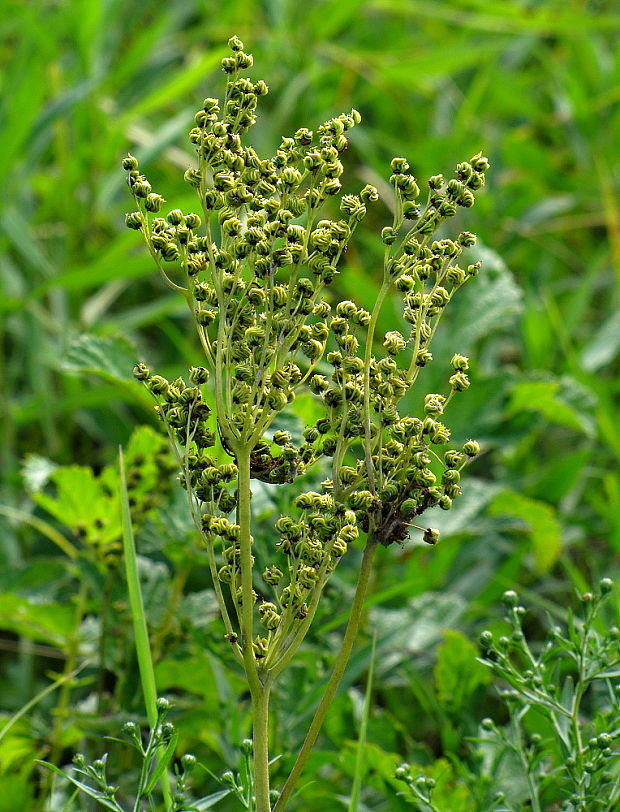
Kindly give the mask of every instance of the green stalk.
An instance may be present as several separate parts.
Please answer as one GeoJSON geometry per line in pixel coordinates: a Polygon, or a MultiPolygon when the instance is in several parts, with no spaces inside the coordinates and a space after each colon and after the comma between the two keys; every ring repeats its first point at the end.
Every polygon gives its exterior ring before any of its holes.
{"type": "Polygon", "coordinates": [[[370,412],[370,371],[374,334],[381,307],[390,287],[390,281],[384,278],[373,309],[370,322],[367,331],[364,364],[364,386],[363,419],[365,434],[365,458],[370,490],[375,495],[376,488],[372,455],[371,419],[370,412]]]}
{"type": "Polygon", "coordinates": [[[375,552],[378,542],[370,535],[365,547],[352,606],[341,648],[336,658],[332,672],[323,696],[316,710],[304,742],[293,767],[284,785],[280,796],[274,808],[274,812],[283,812],[288,801],[310,755],[345,671],[361,624],[363,609],[375,552]]]}
{"type": "Polygon", "coordinates": [[[238,472],[238,498],[237,519],[240,529],[240,559],[242,603],[240,616],[243,663],[251,694],[253,726],[253,765],[256,812],[270,812],[269,787],[268,723],[269,709],[269,686],[264,686],[259,677],[253,649],[254,627],[254,609],[251,522],[250,447],[240,447],[235,449],[238,472]]]}
{"type": "Polygon", "coordinates": [[[269,778],[269,703],[270,685],[262,686],[258,696],[252,696],[253,738],[253,768],[254,776],[255,808],[256,812],[271,812],[269,778]]]}
{"type": "MultiPolygon", "coordinates": [[[[148,720],[151,728],[155,728],[158,716],[156,704],[157,698],[156,685],[147,624],[137,566],[136,552],[128,498],[122,449],[119,447],[120,487],[125,571],[133,623],[136,650],[141,682],[148,720]]],[[[165,770],[162,775],[162,789],[167,809],[171,805],[171,794],[168,774],[165,770]]]]}
{"type": "Polygon", "coordinates": [[[357,812],[362,787],[362,783],[364,776],[364,754],[367,738],[367,733],[371,702],[374,668],[376,652],[376,633],[374,633],[372,642],[371,655],[364,702],[357,747],[353,784],[349,804],[348,812],[357,812]]]}

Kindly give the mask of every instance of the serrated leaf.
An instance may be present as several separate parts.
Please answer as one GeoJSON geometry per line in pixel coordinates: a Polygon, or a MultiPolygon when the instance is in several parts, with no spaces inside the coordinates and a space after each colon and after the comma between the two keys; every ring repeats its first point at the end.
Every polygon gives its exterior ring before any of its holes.
{"type": "Polygon", "coordinates": [[[508,407],[509,414],[514,414],[525,411],[531,411],[539,413],[549,422],[588,434],[592,434],[592,423],[585,410],[591,408],[593,404],[582,387],[572,380],[552,380],[533,380],[519,381],[512,388],[510,401],[508,407]]]}
{"type": "Polygon", "coordinates": [[[108,379],[128,381],[137,357],[137,352],[133,344],[123,336],[99,336],[92,334],[82,334],[73,340],[68,347],[60,367],[67,372],[89,372],[108,379]]]}
{"type": "Polygon", "coordinates": [[[561,551],[561,527],[557,519],[555,511],[550,505],[512,491],[503,491],[494,498],[489,507],[489,515],[497,515],[506,514],[522,520],[528,528],[532,546],[536,569],[540,573],[546,572],[553,566],[561,551]]]}
{"type": "Polygon", "coordinates": [[[84,466],[71,465],[58,468],[51,474],[50,481],[55,487],[55,495],[40,491],[32,495],[35,502],[67,527],[82,534],[87,541],[103,548],[119,539],[121,534],[120,511],[114,490],[109,488],[110,482],[105,483],[94,475],[92,469],[84,466]]]}
{"type": "Polygon", "coordinates": [[[449,333],[438,333],[434,343],[438,356],[444,351],[440,348],[449,347],[451,352],[456,351],[466,353],[470,351],[476,341],[510,324],[522,308],[522,294],[511,272],[498,254],[486,246],[478,244],[475,250],[477,259],[481,260],[483,266],[477,278],[463,288],[456,300],[449,333]]]}
{"type": "Polygon", "coordinates": [[[478,649],[462,633],[454,630],[445,630],[443,640],[438,649],[438,657],[434,672],[438,696],[443,705],[451,712],[457,713],[461,711],[478,687],[489,683],[491,679],[491,671],[478,661],[478,649]]]}
{"type": "Polygon", "coordinates": [[[75,621],[74,610],[70,606],[47,602],[36,603],[32,600],[16,594],[6,592],[0,594],[0,627],[5,630],[10,631],[30,639],[63,646],[73,630],[75,621]]]}

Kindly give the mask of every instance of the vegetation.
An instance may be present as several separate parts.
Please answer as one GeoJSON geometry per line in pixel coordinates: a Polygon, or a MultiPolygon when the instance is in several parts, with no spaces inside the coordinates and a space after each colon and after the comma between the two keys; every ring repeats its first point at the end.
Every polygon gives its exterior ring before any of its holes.
{"type": "MultiPolygon", "coordinates": [[[[381,230],[403,207],[386,179],[392,155],[405,155],[417,178],[427,178],[483,148],[494,166],[474,208],[456,214],[456,229],[475,230],[484,270],[453,301],[433,342],[434,363],[424,368],[399,411],[423,416],[425,394],[443,391],[452,354],[468,356],[473,385],[451,403],[445,421],[458,445],[475,436],[482,448],[450,513],[431,507],[423,522],[441,530],[441,544],[428,548],[415,530],[404,544],[377,545],[353,654],[288,809],[610,810],[617,794],[617,596],[612,583],[620,533],[617,406],[619,222],[617,198],[618,60],[613,36],[620,19],[612,3],[506,3],[491,10],[474,0],[439,3],[370,1],[314,4],[234,2],[208,16],[179,0],[157,10],[131,3],[10,4],[3,31],[2,281],[4,427],[0,615],[3,672],[0,729],[1,809],[95,809],[97,793],[125,810],[149,795],[156,807],[252,809],[252,695],[219,620],[222,603],[212,588],[213,557],[194,529],[185,493],[175,480],[176,461],[152,411],[152,396],[128,377],[136,359],[147,358],[164,381],[204,362],[184,297],[165,291],[135,233],[122,228],[127,198],[116,166],[128,147],[181,213],[194,211],[195,192],[179,179],[191,160],[182,135],[192,124],[196,99],[212,93],[231,30],[248,40],[270,88],[251,138],[259,154],[274,155],[282,136],[358,107],[364,123],[348,132],[342,179],[345,196],[376,185],[382,202],[373,204],[330,285],[333,303],[351,301],[368,314],[386,296],[376,320],[376,356],[386,333],[403,331],[402,291],[383,291],[381,230]],[[54,771],[40,768],[39,758],[91,788],[90,800],[54,771]],[[498,608],[507,589],[508,634],[498,608]],[[529,607],[524,626],[512,589],[529,607]],[[582,601],[583,622],[566,610],[582,601]],[[124,446],[124,472],[116,461],[118,444],[124,446]],[[143,607],[150,643],[137,620],[143,607]]],[[[312,625],[271,691],[271,785],[282,789],[337,661],[359,571],[360,541],[356,540],[324,584],[312,625]]],[[[297,513],[290,490],[262,476],[251,479],[254,542],[257,558],[269,565],[275,521],[297,513]]],[[[300,391],[286,411],[273,416],[271,456],[304,447],[303,429],[320,421],[315,398],[300,391]]],[[[326,475],[306,471],[302,491],[317,493],[326,475]]],[[[337,202],[327,200],[324,217],[338,220],[337,202]]]]}

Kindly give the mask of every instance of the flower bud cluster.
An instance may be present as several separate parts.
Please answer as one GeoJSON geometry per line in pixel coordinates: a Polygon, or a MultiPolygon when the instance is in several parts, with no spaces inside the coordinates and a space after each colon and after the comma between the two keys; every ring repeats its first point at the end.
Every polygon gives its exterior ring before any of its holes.
{"type": "MultiPolygon", "coordinates": [[[[141,231],[166,284],[183,294],[192,312],[206,363],[189,371],[189,386],[181,378],[170,382],[139,364],[134,373],[157,399],[157,411],[183,455],[182,485],[189,490],[218,583],[227,584],[237,608],[251,591],[247,574],[249,528],[240,526],[241,454],[249,459],[250,476],[270,484],[292,483],[322,457],[332,466],[321,492],[301,493],[296,500],[297,518],[282,516],[276,524],[280,561],[268,563],[263,577],[274,598],[256,601],[256,613],[265,634],[253,640],[255,658],[270,661],[272,642],[284,640],[293,622],[303,622],[314,597],[349,546],[363,531],[385,544],[406,539],[413,519],[435,504],[447,510],[460,494],[460,473],[468,458],[478,454],[478,445],[469,440],[460,451],[438,449],[451,439],[441,416],[453,395],[469,387],[467,357],[453,356],[448,395],[428,394],[421,417],[400,416],[398,405],[413,385],[420,369],[432,360],[429,346],[443,311],[458,289],[478,272],[479,264],[459,267],[460,254],[475,243],[475,236],[463,231],[454,239],[433,239],[437,229],[461,207],[472,206],[474,192],[482,186],[488,162],[481,154],[457,166],[454,178],[431,177],[426,205],[419,204],[420,188],[404,157],[392,160],[390,181],[398,201],[393,223],[381,231],[386,255],[381,294],[372,313],[347,300],[334,302],[329,290],[354,231],[379,193],[369,184],[355,194],[341,194],[342,160],[350,130],[361,121],[357,110],[331,118],[313,132],[305,127],[282,139],[273,155],[263,158],[241,138],[256,120],[257,101],[269,91],[265,83],[240,74],[253,64],[240,39],[232,36],[222,67],[228,78],[225,99],[205,98],[189,136],[199,163],[184,174],[196,192],[200,214],[173,208],[164,213],[165,199],[153,191],[133,155],[122,160],[136,208],[126,216],[128,227],[141,231]],[[300,388],[307,387],[321,402],[324,414],[305,429],[298,448],[287,431],[269,432],[276,415],[291,404],[300,388]],[[382,336],[382,353],[373,354],[378,312],[389,290],[401,295],[403,326],[382,336]],[[202,391],[212,378],[216,414],[214,427],[202,391]],[[222,466],[217,451],[207,452],[219,443],[234,462],[222,466]],[[329,206],[330,218],[319,213],[324,204],[329,206]]],[[[434,545],[438,532],[428,528],[422,539],[434,545]]]]}

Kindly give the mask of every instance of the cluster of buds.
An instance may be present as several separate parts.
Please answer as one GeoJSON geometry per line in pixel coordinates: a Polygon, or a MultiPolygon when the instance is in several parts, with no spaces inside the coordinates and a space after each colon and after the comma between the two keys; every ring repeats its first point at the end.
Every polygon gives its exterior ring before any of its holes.
{"type": "MultiPolygon", "coordinates": [[[[489,163],[481,154],[457,166],[453,179],[430,178],[426,203],[420,203],[420,188],[404,157],[392,160],[390,180],[397,202],[393,223],[381,232],[385,257],[383,285],[372,313],[349,301],[335,302],[330,288],[354,231],[379,193],[369,184],[355,194],[341,195],[342,158],[350,130],[361,121],[356,109],[333,118],[312,131],[302,128],[282,139],[274,155],[264,159],[241,139],[255,121],[258,100],[269,91],[265,83],[239,74],[253,63],[237,36],[228,41],[233,54],[221,62],[228,79],[225,100],[205,99],[189,135],[199,164],[185,173],[185,180],[196,190],[200,215],[175,209],[159,217],[165,199],[154,191],[131,154],[122,161],[136,208],[126,216],[128,227],[141,231],[166,284],[184,295],[193,315],[207,366],[190,370],[190,382],[168,381],[139,364],[134,373],[157,399],[157,410],[180,453],[182,476],[219,585],[227,584],[239,618],[244,596],[256,603],[256,614],[266,634],[253,640],[256,659],[268,662],[290,633],[311,614],[328,575],[360,533],[385,545],[406,540],[415,518],[434,505],[447,510],[460,492],[461,469],[480,449],[470,440],[460,450],[445,449],[451,434],[440,418],[454,394],[469,387],[466,357],[453,356],[448,395],[428,394],[422,417],[401,416],[398,405],[414,384],[420,369],[432,360],[429,346],[445,307],[459,288],[479,271],[479,263],[460,268],[457,259],[476,239],[465,231],[453,239],[434,239],[435,231],[461,207],[471,206],[489,163]],[[323,457],[332,468],[319,493],[301,493],[295,502],[298,515],[281,517],[275,524],[279,539],[273,561],[265,562],[264,582],[274,593],[259,596],[243,587],[243,547],[252,540],[242,502],[250,499],[247,483],[241,486],[241,457],[249,458],[250,477],[272,484],[292,483],[323,457]],[[292,402],[301,387],[314,393],[325,408],[322,417],[306,428],[298,448],[286,431],[268,432],[276,416],[292,402]],[[386,295],[400,293],[404,330],[385,333],[380,356],[373,355],[378,314],[386,295]],[[215,416],[202,397],[210,374],[214,384],[215,416]],[[229,464],[217,464],[222,451],[234,460],[229,464]],[[319,213],[325,204],[331,219],[319,213]]],[[[434,545],[438,532],[427,528],[422,539],[434,545]]]]}

